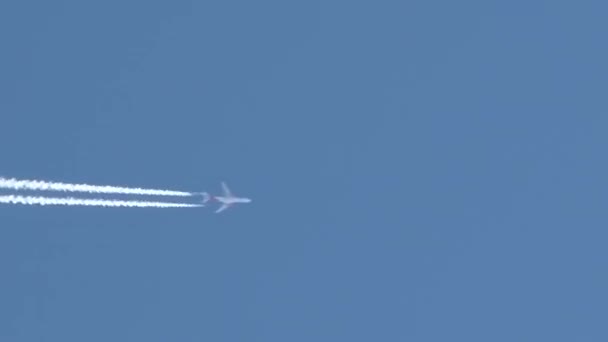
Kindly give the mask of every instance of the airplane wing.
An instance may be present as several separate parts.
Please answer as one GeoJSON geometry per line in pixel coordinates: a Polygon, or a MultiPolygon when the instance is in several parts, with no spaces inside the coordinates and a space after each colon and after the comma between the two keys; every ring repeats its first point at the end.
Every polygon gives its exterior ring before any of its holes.
{"type": "Polygon", "coordinates": [[[233,196],[230,190],[225,182],[222,182],[221,185],[222,185],[223,195],[225,197],[233,197],[233,196]]]}
{"type": "Polygon", "coordinates": [[[222,204],[222,205],[219,209],[215,211],[215,213],[219,213],[225,210],[231,206],[230,204],[222,204]]]}

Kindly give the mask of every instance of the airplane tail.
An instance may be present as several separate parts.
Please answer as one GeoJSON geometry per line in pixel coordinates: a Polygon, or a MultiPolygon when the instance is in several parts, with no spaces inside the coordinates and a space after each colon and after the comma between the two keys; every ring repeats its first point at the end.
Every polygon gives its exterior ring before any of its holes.
{"type": "Polygon", "coordinates": [[[202,192],[201,194],[203,198],[202,203],[205,204],[211,200],[211,198],[210,194],[206,192],[202,192]]]}

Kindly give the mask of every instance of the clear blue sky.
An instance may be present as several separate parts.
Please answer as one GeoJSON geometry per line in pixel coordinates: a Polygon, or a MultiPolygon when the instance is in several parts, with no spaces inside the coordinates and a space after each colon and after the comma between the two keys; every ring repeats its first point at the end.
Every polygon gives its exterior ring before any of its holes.
{"type": "Polygon", "coordinates": [[[206,341],[607,341],[608,188],[607,21],[606,1],[241,1],[24,1],[10,0],[0,3],[0,94],[2,176],[35,179],[217,192],[223,179],[237,192],[255,201],[215,216],[210,209],[107,209],[103,208],[0,206],[0,340],[13,342],[206,341]]]}

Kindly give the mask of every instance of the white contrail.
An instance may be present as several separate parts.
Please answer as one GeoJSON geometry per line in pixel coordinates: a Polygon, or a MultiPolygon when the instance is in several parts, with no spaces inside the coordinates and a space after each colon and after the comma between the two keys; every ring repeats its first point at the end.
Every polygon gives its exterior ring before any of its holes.
{"type": "Polygon", "coordinates": [[[204,205],[179,203],[159,202],[135,201],[112,200],[100,199],[83,199],[70,197],[65,198],[41,197],[10,195],[0,196],[0,203],[12,204],[35,205],[43,205],[41,206],[52,205],[81,206],[121,207],[142,207],[165,208],[176,208],[201,207],[204,205]]]}
{"type": "Polygon", "coordinates": [[[55,182],[51,182],[35,180],[18,180],[13,178],[9,179],[0,177],[0,188],[16,190],[53,191],[74,192],[84,192],[94,194],[102,193],[123,194],[146,195],[173,196],[194,196],[199,194],[197,193],[168,190],[135,188],[112,186],[105,186],[82,184],[74,184],[55,182]]]}

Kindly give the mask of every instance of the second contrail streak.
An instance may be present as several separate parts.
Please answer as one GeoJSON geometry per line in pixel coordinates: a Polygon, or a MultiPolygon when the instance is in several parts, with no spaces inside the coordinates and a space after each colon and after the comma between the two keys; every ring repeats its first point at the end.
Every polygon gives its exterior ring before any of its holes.
{"type": "Polygon", "coordinates": [[[104,193],[121,194],[146,195],[171,196],[180,196],[184,197],[197,195],[197,193],[169,190],[136,188],[113,186],[106,186],[83,184],[74,184],[55,182],[51,182],[36,180],[18,180],[13,178],[9,179],[0,177],[0,188],[16,190],[51,191],[76,192],[82,192],[94,194],[104,193]]]}
{"type": "Polygon", "coordinates": [[[161,202],[132,201],[97,199],[63,198],[44,197],[24,196],[9,195],[5,196],[0,196],[0,203],[9,204],[14,204],[52,206],[60,205],[69,206],[88,206],[111,207],[135,207],[172,208],[178,208],[201,207],[204,205],[179,203],[161,202]]]}

